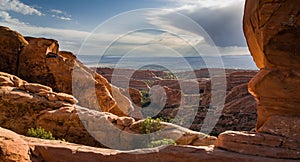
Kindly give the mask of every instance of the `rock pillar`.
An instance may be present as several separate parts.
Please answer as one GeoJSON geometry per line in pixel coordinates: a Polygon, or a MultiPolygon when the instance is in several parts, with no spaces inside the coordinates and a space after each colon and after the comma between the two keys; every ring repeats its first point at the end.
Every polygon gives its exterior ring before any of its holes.
{"type": "Polygon", "coordinates": [[[291,117],[292,116],[300,116],[300,15],[300,0],[246,0],[244,18],[244,31],[247,41],[249,49],[257,66],[260,68],[260,72],[249,82],[249,91],[256,99],[258,103],[258,116],[256,128],[258,132],[270,117],[279,116],[291,117]]]}

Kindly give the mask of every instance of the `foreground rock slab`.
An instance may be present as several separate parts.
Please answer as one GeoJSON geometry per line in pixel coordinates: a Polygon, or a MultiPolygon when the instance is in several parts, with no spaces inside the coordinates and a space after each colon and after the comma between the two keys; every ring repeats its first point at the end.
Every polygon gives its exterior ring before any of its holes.
{"type": "Polygon", "coordinates": [[[183,162],[187,161],[191,162],[208,161],[215,162],[222,161],[226,162],[239,161],[245,161],[258,162],[262,161],[267,162],[281,162],[296,161],[289,159],[277,159],[258,156],[245,155],[224,150],[216,149],[212,146],[206,147],[184,146],[164,146],[146,149],[139,149],[128,151],[123,151],[99,148],[97,148],[60,141],[46,140],[21,136],[9,130],[0,128],[0,150],[1,148],[0,161],[10,162],[8,161],[32,162],[56,162],[60,161],[67,162],[75,162],[79,161],[92,162],[97,162],[101,161],[110,162],[124,161],[125,162],[146,161],[183,162]]]}
{"type": "Polygon", "coordinates": [[[220,148],[239,153],[251,155],[261,156],[274,158],[295,159],[300,160],[300,143],[298,139],[294,139],[280,136],[272,135],[264,133],[246,133],[240,132],[228,131],[219,135],[218,140],[216,144],[216,147],[220,148]]]}
{"type": "Polygon", "coordinates": [[[0,127],[0,161],[7,162],[13,162],[17,161],[20,162],[24,162],[31,161],[30,158],[29,152],[30,150],[28,145],[21,137],[21,136],[11,131],[4,129],[0,127]]]}

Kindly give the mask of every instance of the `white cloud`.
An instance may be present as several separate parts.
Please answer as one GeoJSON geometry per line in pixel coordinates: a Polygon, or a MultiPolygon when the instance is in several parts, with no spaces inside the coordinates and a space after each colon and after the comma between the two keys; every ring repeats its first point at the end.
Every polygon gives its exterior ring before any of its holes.
{"type": "Polygon", "coordinates": [[[2,11],[0,11],[0,18],[5,22],[18,25],[23,25],[26,23],[21,22],[17,19],[11,17],[8,12],[2,11]]]}
{"type": "MultiPolygon", "coordinates": [[[[158,12],[151,15],[157,15],[157,17],[149,21],[149,22],[158,27],[168,27],[179,31],[188,33],[188,32],[197,34],[194,29],[190,28],[190,25],[185,23],[176,16],[176,12],[183,14],[192,19],[196,23],[202,26],[209,36],[220,49],[223,49],[223,47],[246,47],[246,43],[244,37],[242,29],[242,20],[243,12],[244,0],[230,0],[226,1],[222,0],[164,0],[167,1],[172,2],[171,6],[167,7],[165,11],[158,12]]],[[[237,48],[230,48],[233,50],[237,50],[237,48]]],[[[209,43],[206,37],[206,42],[209,43]]],[[[188,35],[192,36],[191,34],[188,35]]]]}
{"type": "Polygon", "coordinates": [[[174,34],[183,39],[189,43],[193,45],[195,45],[204,41],[203,33],[200,28],[196,29],[193,27],[195,27],[196,24],[191,21],[187,18],[175,12],[168,10],[160,10],[160,12],[155,11],[146,13],[147,19],[149,23],[159,28],[159,29],[163,29],[173,33],[174,34]],[[195,29],[195,30],[184,29],[174,25],[173,22],[175,21],[185,25],[188,29],[189,27],[195,29]]]}
{"type": "Polygon", "coordinates": [[[220,8],[232,5],[232,4],[237,3],[244,1],[244,0],[211,0],[165,0],[163,1],[168,1],[176,5],[176,8],[192,8],[196,6],[200,6],[204,8],[220,8]],[[186,7],[181,7],[184,6],[186,7]]]}
{"type": "Polygon", "coordinates": [[[90,34],[89,32],[74,30],[63,29],[46,27],[41,27],[28,24],[27,24],[16,19],[11,18],[11,17],[7,12],[1,11],[0,12],[0,23],[2,26],[6,26],[20,33],[25,36],[42,37],[54,39],[59,41],[61,51],[62,50],[66,50],[71,51],[75,53],[77,53],[84,39],[90,34]]]}
{"type": "Polygon", "coordinates": [[[248,49],[248,47],[243,47],[233,46],[229,46],[227,47],[218,47],[218,51],[219,50],[221,55],[250,55],[250,53],[248,49]]]}
{"type": "Polygon", "coordinates": [[[63,12],[63,11],[55,9],[53,9],[50,11],[56,14],[62,14],[63,12]]]}
{"type": "Polygon", "coordinates": [[[61,20],[69,21],[73,20],[71,18],[71,15],[69,15],[65,12],[57,9],[51,9],[53,10],[49,11],[53,13],[51,16],[61,20]]]}
{"type": "Polygon", "coordinates": [[[71,21],[72,19],[69,17],[59,16],[57,16],[55,17],[61,20],[71,21]]]}
{"type": "Polygon", "coordinates": [[[12,11],[26,15],[35,15],[42,16],[43,14],[39,11],[36,9],[21,2],[17,0],[0,0],[0,11],[12,11]]]}

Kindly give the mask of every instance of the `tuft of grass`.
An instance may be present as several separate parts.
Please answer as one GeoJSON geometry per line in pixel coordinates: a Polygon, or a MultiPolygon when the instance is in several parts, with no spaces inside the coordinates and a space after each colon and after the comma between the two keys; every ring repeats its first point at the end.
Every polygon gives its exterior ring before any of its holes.
{"type": "Polygon", "coordinates": [[[166,145],[176,145],[176,142],[172,139],[162,139],[160,140],[155,140],[151,141],[148,145],[148,148],[159,147],[157,146],[166,145]]]}
{"type": "Polygon", "coordinates": [[[50,131],[47,131],[43,128],[39,127],[35,129],[33,128],[28,129],[27,134],[27,136],[32,137],[44,139],[55,140],[55,139],[50,131]]]}

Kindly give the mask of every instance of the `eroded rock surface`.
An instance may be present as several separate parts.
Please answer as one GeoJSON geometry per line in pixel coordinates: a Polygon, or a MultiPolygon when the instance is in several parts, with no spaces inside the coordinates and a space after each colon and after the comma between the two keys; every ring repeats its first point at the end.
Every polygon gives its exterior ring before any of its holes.
{"type": "Polygon", "coordinates": [[[0,41],[0,45],[1,43],[0,50],[0,58],[1,62],[0,67],[1,71],[3,71],[12,74],[17,74],[18,70],[19,58],[21,51],[28,43],[23,37],[21,34],[6,27],[0,26],[0,36],[1,34],[0,41]]]}
{"type": "Polygon", "coordinates": [[[255,98],[258,104],[257,113],[258,117],[256,127],[256,132],[225,132],[219,135],[216,145],[216,147],[244,154],[262,156],[276,158],[293,159],[300,160],[299,131],[299,119],[300,114],[299,107],[300,93],[299,81],[300,53],[299,47],[300,21],[299,15],[300,9],[300,1],[286,0],[247,0],[245,5],[244,24],[244,32],[246,36],[248,45],[255,62],[260,69],[259,73],[249,82],[249,91],[255,98]]]}
{"type": "Polygon", "coordinates": [[[61,92],[73,95],[77,98],[79,102],[78,104],[82,106],[100,110],[106,112],[111,112],[120,116],[127,116],[134,111],[134,108],[129,100],[121,93],[119,88],[110,85],[105,78],[86,67],[71,52],[59,51],[59,45],[56,40],[43,38],[24,37],[20,34],[5,27],[0,27],[1,38],[0,41],[0,71],[7,72],[16,75],[25,80],[32,83],[39,83],[53,88],[53,92],[61,92]]]}
{"type": "Polygon", "coordinates": [[[249,84],[249,90],[254,96],[258,102],[258,119],[256,128],[258,129],[266,122],[267,118],[274,115],[293,116],[300,116],[299,105],[300,96],[298,92],[300,91],[299,83],[300,79],[300,50],[299,46],[300,38],[300,19],[299,15],[300,9],[300,2],[292,0],[247,0],[245,5],[244,24],[244,31],[250,51],[258,67],[261,69],[259,73],[249,84]]]}
{"type": "Polygon", "coordinates": [[[202,147],[188,146],[164,146],[153,148],[130,150],[132,151],[123,151],[92,147],[65,142],[52,140],[45,140],[21,136],[14,133],[8,130],[0,128],[0,138],[5,139],[0,141],[0,149],[1,147],[0,161],[6,161],[34,162],[41,161],[58,161],[71,162],[78,161],[95,162],[102,161],[113,162],[122,160],[127,162],[138,161],[171,161],[169,162],[178,161],[178,162],[185,161],[197,162],[200,161],[210,161],[214,162],[223,161],[227,162],[236,161],[249,161],[258,162],[262,161],[269,162],[281,162],[294,161],[291,159],[279,159],[263,157],[262,156],[246,155],[229,151],[214,148],[211,146],[202,147]]]}
{"type": "MultiPolygon", "coordinates": [[[[210,109],[212,93],[211,77],[218,77],[214,74],[222,73],[222,69],[202,69],[189,72],[180,72],[175,74],[181,79],[172,78],[168,78],[168,73],[161,71],[144,71],[152,74],[146,75],[149,77],[138,77],[137,75],[133,75],[129,78],[130,74],[140,73],[139,69],[136,71],[128,69],[97,68],[97,72],[98,72],[105,77],[113,84],[120,86],[131,87],[141,91],[141,100],[136,99],[135,95],[129,97],[134,103],[140,107],[142,106],[141,110],[144,117],[150,116],[161,117],[168,120],[171,119],[178,115],[178,119],[175,124],[182,124],[180,123],[190,120],[194,120],[189,129],[199,131],[207,114],[210,109]],[[147,88],[143,88],[135,86],[133,80],[149,85],[147,88]],[[178,112],[183,109],[187,109],[188,113],[181,113],[179,116],[178,112]],[[118,78],[123,78],[119,83],[118,78]],[[191,77],[196,75],[196,79],[191,77]],[[112,81],[114,77],[116,82],[112,81]]],[[[248,91],[247,83],[258,73],[254,70],[243,70],[225,69],[226,88],[222,91],[226,91],[225,107],[224,107],[222,112],[216,112],[221,114],[217,124],[213,130],[212,134],[216,135],[226,130],[252,130],[255,126],[257,116],[256,113],[256,103],[253,96],[248,91]]]]}
{"type": "MultiPolygon", "coordinates": [[[[140,138],[136,136],[141,133],[138,125],[132,117],[119,117],[110,113],[101,112],[85,108],[75,105],[77,101],[73,96],[63,93],[56,93],[52,91],[52,88],[39,84],[26,82],[15,76],[6,73],[0,72],[0,122],[1,126],[12,130],[21,134],[26,135],[28,129],[40,127],[52,132],[55,137],[61,139],[66,139],[67,141],[92,146],[109,147],[113,147],[121,149],[131,149],[145,147],[139,142],[143,142],[144,137],[140,138]]],[[[163,130],[161,134],[165,138],[170,138],[175,140],[178,144],[189,145],[194,145],[193,143],[197,141],[197,145],[208,145],[213,144],[216,138],[212,137],[174,125],[166,123],[161,123],[170,129],[163,130]]],[[[147,136],[145,139],[150,140],[147,136]]]]}
{"type": "Polygon", "coordinates": [[[29,162],[31,161],[30,154],[30,149],[27,143],[17,134],[13,132],[6,129],[4,129],[0,127],[0,161],[7,162],[17,162],[15,161],[22,162],[29,162]]]}
{"type": "Polygon", "coordinates": [[[298,139],[286,137],[264,133],[249,133],[227,131],[219,135],[216,145],[216,147],[239,153],[251,155],[255,155],[274,158],[291,159],[300,159],[300,147],[298,139]]]}

